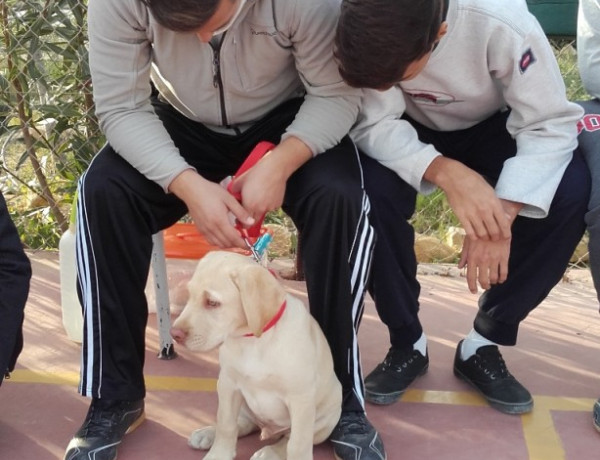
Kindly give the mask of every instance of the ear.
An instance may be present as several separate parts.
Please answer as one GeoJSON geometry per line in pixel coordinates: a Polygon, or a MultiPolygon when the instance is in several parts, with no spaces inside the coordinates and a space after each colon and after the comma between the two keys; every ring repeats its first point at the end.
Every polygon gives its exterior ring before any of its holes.
{"type": "Polygon", "coordinates": [[[445,21],[441,23],[440,28],[438,32],[436,40],[438,41],[446,34],[448,29],[448,25],[447,21],[445,21]]]}
{"type": "Polygon", "coordinates": [[[238,288],[240,294],[242,306],[247,320],[249,329],[256,337],[260,337],[264,327],[277,313],[286,296],[285,290],[273,275],[263,267],[256,264],[247,265],[232,273],[231,278],[238,288]]]}

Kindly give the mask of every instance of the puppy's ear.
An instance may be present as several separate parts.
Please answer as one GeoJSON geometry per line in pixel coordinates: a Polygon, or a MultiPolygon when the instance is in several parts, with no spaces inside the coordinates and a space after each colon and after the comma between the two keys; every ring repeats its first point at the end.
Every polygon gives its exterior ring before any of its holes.
{"type": "Polygon", "coordinates": [[[256,264],[247,265],[232,273],[231,277],[233,281],[239,289],[242,305],[250,330],[256,337],[260,337],[263,331],[264,326],[276,315],[285,299],[286,294],[284,289],[274,276],[266,269],[256,264]]]}

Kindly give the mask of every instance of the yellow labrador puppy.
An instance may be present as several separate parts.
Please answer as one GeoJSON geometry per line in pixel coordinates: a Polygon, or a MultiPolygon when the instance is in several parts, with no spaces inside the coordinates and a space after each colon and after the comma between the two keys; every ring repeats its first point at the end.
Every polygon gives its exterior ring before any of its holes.
{"type": "Polygon", "coordinates": [[[341,410],[342,390],[334,371],[330,349],[322,331],[301,300],[287,293],[274,275],[247,256],[225,251],[214,251],[201,259],[189,284],[190,297],[182,312],[173,324],[172,335],[177,342],[194,351],[207,351],[219,346],[220,370],[217,387],[219,401],[216,426],[195,430],[188,441],[191,446],[198,449],[210,449],[203,460],[230,460],[235,458],[237,438],[261,429],[261,439],[278,439],[275,443],[262,448],[252,456],[250,460],[309,460],[313,458],[313,445],[326,440],[338,421],[341,410]]]}

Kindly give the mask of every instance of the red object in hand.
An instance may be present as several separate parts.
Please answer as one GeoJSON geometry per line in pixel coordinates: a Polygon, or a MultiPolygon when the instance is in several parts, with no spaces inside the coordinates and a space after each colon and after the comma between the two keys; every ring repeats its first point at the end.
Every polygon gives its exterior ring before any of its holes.
{"type": "MultiPolygon", "coordinates": [[[[233,177],[231,182],[227,185],[227,189],[240,203],[242,199],[241,193],[234,193],[232,190],[233,183],[236,177],[238,177],[245,173],[270,151],[276,146],[269,141],[260,141],[254,148],[242,164],[233,177]]],[[[254,239],[258,238],[261,233],[261,228],[265,217],[264,213],[255,223],[252,227],[246,228],[242,226],[239,222],[236,222],[236,227],[243,236],[254,239]]]]}

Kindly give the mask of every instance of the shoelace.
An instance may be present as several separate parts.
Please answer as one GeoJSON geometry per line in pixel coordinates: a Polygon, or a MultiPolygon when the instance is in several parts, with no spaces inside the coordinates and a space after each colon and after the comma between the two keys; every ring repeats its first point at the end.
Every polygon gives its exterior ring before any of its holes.
{"type": "Polygon", "coordinates": [[[340,422],[340,428],[342,428],[343,432],[347,434],[363,434],[370,430],[366,422],[363,414],[359,413],[352,413],[348,415],[344,415],[340,422]]]}
{"type": "Polygon", "coordinates": [[[505,362],[497,347],[495,346],[487,346],[479,349],[476,355],[477,359],[477,365],[487,374],[493,379],[502,378],[508,378],[512,376],[508,370],[505,362]]]}
{"type": "Polygon", "coordinates": [[[123,414],[124,409],[117,404],[100,407],[98,405],[94,404],[90,407],[85,428],[87,436],[92,437],[97,434],[101,436],[105,436],[107,430],[113,430],[116,424],[123,414]]]}
{"type": "Polygon", "coordinates": [[[392,369],[398,372],[402,372],[408,365],[412,363],[415,358],[416,351],[412,349],[408,349],[398,350],[390,349],[383,362],[384,367],[392,369]]]}

